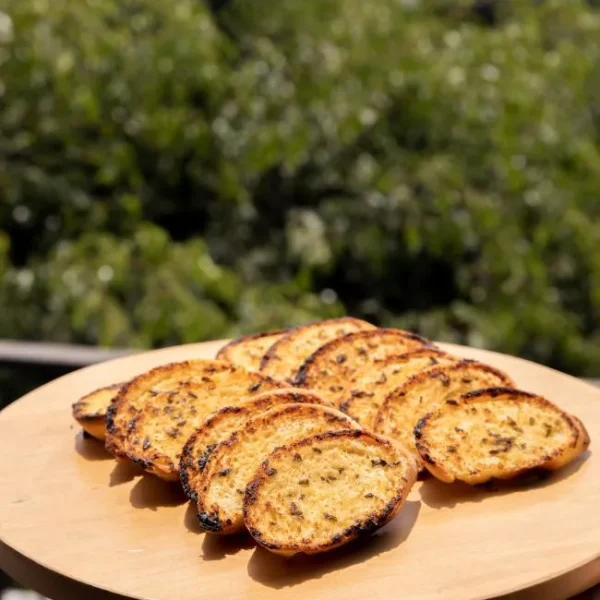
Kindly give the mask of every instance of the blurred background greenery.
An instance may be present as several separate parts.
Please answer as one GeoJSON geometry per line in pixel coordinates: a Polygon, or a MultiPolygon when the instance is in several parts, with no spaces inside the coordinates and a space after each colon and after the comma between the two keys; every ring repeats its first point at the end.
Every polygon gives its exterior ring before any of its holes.
{"type": "Polygon", "coordinates": [[[405,0],[290,0],[241,2],[188,0],[0,0],[0,337],[143,348],[223,337],[348,313],[382,324],[413,329],[433,338],[486,347],[531,358],[578,375],[600,374],[600,11],[594,1],[405,0]]]}

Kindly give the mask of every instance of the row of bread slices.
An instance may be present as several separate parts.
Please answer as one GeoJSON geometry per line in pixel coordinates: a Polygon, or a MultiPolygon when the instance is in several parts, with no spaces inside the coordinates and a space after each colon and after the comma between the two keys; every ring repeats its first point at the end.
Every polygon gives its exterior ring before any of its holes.
{"type": "Polygon", "coordinates": [[[200,524],[206,531],[230,533],[246,526],[260,543],[278,552],[313,552],[328,549],[382,525],[396,514],[414,481],[416,470],[424,466],[444,482],[459,479],[475,484],[496,477],[505,479],[532,468],[559,468],[583,452],[590,441],[581,422],[542,398],[515,389],[509,376],[488,366],[444,353],[430,342],[408,332],[377,328],[356,319],[337,319],[290,330],[238,339],[221,349],[216,361],[192,361],[170,364],[142,374],[118,389],[105,389],[80,400],[74,407],[74,414],[88,432],[102,439],[107,422],[106,446],[116,457],[132,459],[146,470],[166,479],[181,479],[187,494],[197,503],[200,524]],[[106,407],[116,393],[105,418],[106,407]]]}

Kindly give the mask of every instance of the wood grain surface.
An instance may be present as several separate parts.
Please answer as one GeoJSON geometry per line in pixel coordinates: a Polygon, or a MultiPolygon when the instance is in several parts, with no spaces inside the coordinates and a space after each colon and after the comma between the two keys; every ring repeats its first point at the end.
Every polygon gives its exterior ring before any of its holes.
{"type": "Polygon", "coordinates": [[[590,430],[592,447],[582,460],[547,479],[525,484],[478,488],[443,484],[430,479],[416,485],[399,517],[371,538],[325,555],[284,559],[256,547],[248,537],[225,538],[199,533],[193,514],[178,486],[146,476],[130,465],[115,463],[94,440],[84,440],[70,416],[70,403],[93,389],[132,376],[160,363],[194,357],[212,357],[224,342],[210,342],[137,354],[77,371],[35,390],[0,412],[0,567],[26,584],[56,600],[83,598],[110,600],[118,598],[153,600],[268,600],[272,598],[337,600],[406,598],[413,600],[471,600],[489,598],[563,600],[600,582],[600,462],[595,454],[600,434],[600,391],[574,378],[523,360],[475,349],[441,344],[448,351],[484,361],[508,371],[522,388],[542,394],[579,416],[590,430]]]}

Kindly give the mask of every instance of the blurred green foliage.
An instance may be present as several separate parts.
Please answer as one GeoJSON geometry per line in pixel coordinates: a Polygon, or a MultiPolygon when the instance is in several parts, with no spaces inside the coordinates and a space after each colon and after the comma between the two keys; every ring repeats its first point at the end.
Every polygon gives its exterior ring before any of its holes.
{"type": "Polygon", "coordinates": [[[370,3],[353,0],[203,3],[199,0],[180,0],[175,4],[144,0],[0,0],[0,336],[143,347],[199,340],[288,325],[349,312],[377,323],[416,329],[429,336],[523,355],[579,375],[600,373],[600,12],[583,1],[503,2],[388,0],[370,3]]]}

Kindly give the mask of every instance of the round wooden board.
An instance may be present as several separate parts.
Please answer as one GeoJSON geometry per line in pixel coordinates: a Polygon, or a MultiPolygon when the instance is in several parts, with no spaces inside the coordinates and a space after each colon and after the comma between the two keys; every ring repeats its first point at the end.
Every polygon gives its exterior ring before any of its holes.
{"type": "Polygon", "coordinates": [[[175,347],[127,357],[83,369],[41,387],[3,410],[0,417],[0,567],[53,598],[131,598],[147,600],[268,600],[272,598],[337,600],[409,598],[413,600],[471,600],[495,597],[561,599],[600,582],[600,462],[594,454],[600,435],[600,391],[576,379],[521,359],[470,348],[440,344],[450,352],[485,361],[510,373],[521,388],[540,393],[582,418],[592,436],[592,450],[581,460],[541,483],[493,490],[444,485],[431,479],[416,485],[399,517],[371,538],[326,555],[287,559],[270,554],[243,537],[233,539],[201,534],[195,526],[194,512],[176,485],[164,483],[127,465],[114,463],[95,440],[83,440],[69,413],[72,401],[95,388],[127,378],[164,362],[195,357],[212,358],[223,341],[175,347]]]}

